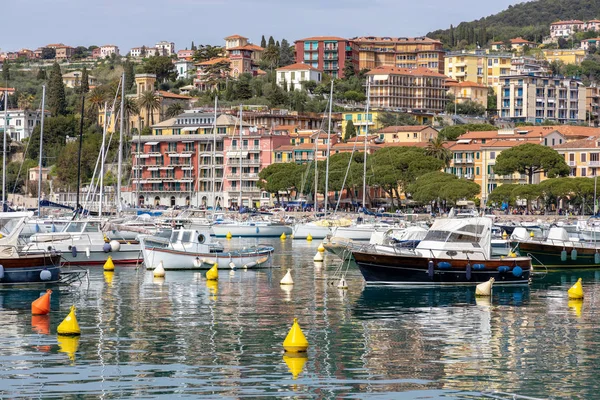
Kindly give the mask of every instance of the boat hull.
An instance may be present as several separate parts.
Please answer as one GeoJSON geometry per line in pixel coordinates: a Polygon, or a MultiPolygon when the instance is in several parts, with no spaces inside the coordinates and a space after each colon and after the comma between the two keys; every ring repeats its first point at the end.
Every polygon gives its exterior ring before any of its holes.
{"type": "Polygon", "coordinates": [[[288,235],[292,234],[292,227],[285,225],[250,225],[246,226],[221,224],[216,224],[212,226],[212,231],[216,237],[226,237],[229,232],[234,237],[279,237],[284,233],[288,235]]]}
{"type": "Polygon", "coordinates": [[[595,262],[597,252],[600,252],[600,248],[588,247],[554,245],[546,243],[534,242],[518,242],[518,253],[524,256],[531,255],[533,266],[544,266],[549,269],[569,269],[592,268],[600,269],[600,263],[595,262]],[[566,261],[561,259],[561,254],[564,249],[567,253],[566,261]],[[574,260],[572,257],[572,251],[574,248],[578,251],[574,260]]]}
{"type": "Polygon", "coordinates": [[[327,237],[332,235],[331,229],[329,227],[307,224],[299,224],[294,227],[293,232],[293,239],[306,239],[310,235],[314,239],[323,239],[327,237]]]}
{"type": "Polygon", "coordinates": [[[472,261],[453,259],[438,259],[432,260],[422,257],[403,255],[391,255],[353,251],[354,258],[367,284],[390,285],[413,285],[417,286],[440,285],[475,285],[487,281],[491,278],[495,278],[495,284],[529,284],[531,269],[531,260],[525,257],[509,258],[501,260],[472,261]],[[480,270],[476,269],[473,265],[483,265],[484,269],[480,270]]]}
{"type": "Polygon", "coordinates": [[[0,285],[35,284],[42,284],[55,283],[60,281],[61,263],[60,254],[55,254],[51,255],[25,255],[21,257],[16,257],[8,259],[0,259],[0,263],[3,267],[4,272],[3,276],[0,280],[0,285]],[[42,280],[41,273],[44,269],[51,273],[49,279],[42,280]]]}
{"type": "Polygon", "coordinates": [[[147,269],[153,269],[162,261],[165,270],[208,270],[216,263],[218,269],[232,269],[230,264],[233,263],[235,268],[243,268],[244,266],[254,269],[268,267],[273,248],[264,248],[253,251],[250,250],[237,252],[209,253],[197,253],[154,247],[145,247],[143,251],[144,255],[144,262],[147,269]]]}

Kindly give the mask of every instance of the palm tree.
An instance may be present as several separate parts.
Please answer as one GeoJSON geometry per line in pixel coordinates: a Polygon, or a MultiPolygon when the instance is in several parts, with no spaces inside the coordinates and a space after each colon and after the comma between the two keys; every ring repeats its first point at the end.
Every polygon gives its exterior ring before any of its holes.
{"type": "Polygon", "coordinates": [[[105,93],[102,87],[98,86],[93,89],[88,93],[87,97],[88,106],[87,108],[89,117],[97,123],[98,121],[98,116],[100,109],[105,102],[105,93]]]}
{"type": "Polygon", "coordinates": [[[154,91],[146,91],[141,94],[138,100],[138,104],[140,108],[146,110],[146,115],[150,117],[151,125],[154,125],[154,111],[159,110],[160,106],[160,98],[156,95],[154,91]]]}
{"type": "Polygon", "coordinates": [[[431,156],[440,160],[444,162],[445,166],[448,167],[452,158],[452,153],[446,146],[447,142],[442,136],[438,135],[437,137],[429,142],[426,148],[426,155],[431,156]]]}
{"type": "Polygon", "coordinates": [[[172,118],[177,116],[182,113],[183,113],[184,109],[183,105],[180,103],[176,103],[169,105],[166,111],[165,116],[167,118],[172,118]]]}
{"type": "Polygon", "coordinates": [[[130,124],[129,122],[131,117],[135,115],[139,115],[140,111],[139,105],[138,104],[135,100],[130,97],[126,96],[124,100],[124,109],[125,121],[127,121],[127,126],[126,130],[128,137],[130,133],[130,124]]]}

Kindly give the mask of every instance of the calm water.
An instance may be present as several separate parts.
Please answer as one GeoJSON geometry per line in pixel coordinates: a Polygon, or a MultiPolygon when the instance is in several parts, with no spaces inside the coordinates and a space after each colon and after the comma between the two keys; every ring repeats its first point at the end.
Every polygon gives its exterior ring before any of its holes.
{"type": "Polygon", "coordinates": [[[107,276],[99,269],[92,270],[89,284],[53,292],[51,315],[47,319],[30,316],[30,302],[39,296],[39,290],[0,290],[0,398],[61,398],[119,398],[131,396],[146,398],[240,397],[355,398],[481,398],[486,391],[499,391],[539,397],[572,398],[598,398],[600,363],[599,303],[600,272],[549,275],[528,288],[496,289],[491,302],[474,298],[474,289],[423,289],[415,290],[365,287],[357,269],[351,267],[348,273],[349,290],[341,293],[332,284],[338,262],[329,254],[324,268],[315,268],[312,259],[319,242],[277,241],[273,270],[221,272],[217,288],[208,284],[199,272],[168,272],[165,282],[156,281],[146,269],[122,268],[107,276]],[[311,345],[306,358],[284,358],[282,342],[296,316],[311,345]],[[58,339],[54,332],[71,305],[75,303],[82,334],[79,339],[58,339]],[[582,305],[567,301],[566,291],[579,275],[583,277],[586,297],[582,305]],[[295,284],[289,293],[278,286],[286,268],[291,268],[295,284]]]}

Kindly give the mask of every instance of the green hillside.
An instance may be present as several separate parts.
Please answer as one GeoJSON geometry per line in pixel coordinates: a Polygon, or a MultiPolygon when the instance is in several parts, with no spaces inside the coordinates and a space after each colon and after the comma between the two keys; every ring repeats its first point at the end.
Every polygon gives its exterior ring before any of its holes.
{"type": "Polygon", "coordinates": [[[463,22],[457,26],[428,33],[428,37],[439,39],[449,48],[463,48],[470,45],[478,45],[483,46],[492,41],[503,41],[520,36],[531,41],[541,42],[542,38],[549,35],[549,27],[551,23],[560,20],[578,19],[582,21],[600,18],[600,1],[596,0],[537,0],[514,5],[499,13],[472,22],[463,22]]]}

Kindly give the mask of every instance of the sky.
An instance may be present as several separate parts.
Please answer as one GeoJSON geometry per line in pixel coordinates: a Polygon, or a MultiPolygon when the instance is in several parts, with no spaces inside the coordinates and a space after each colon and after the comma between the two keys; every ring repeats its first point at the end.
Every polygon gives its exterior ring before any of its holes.
{"type": "Polygon", "coordinates": [[[291,43],[295,40],[311,36],[339,36],[348,38],[367,35],[411,37],[424,35],[430,31],[447,27],[493,14],[522,1],[514,0],[498,0],[491,2],[479,0],[306,0],[302,1],[270,0],[26,0],[4,0],[2,8],[2,31],[10,34],[0,36],[0,51],[14,51],[24,48],[35,49],[50,43],[63,43],[70,46],[116,44],[124,55],[131,47],[152,45],[161,40],[174,42],[177,50],[190,47],[192,40],[196,44],[223,45],[225,36],[236,34],[248,37],[252,43],[260,44],[261,35],[272,36],[277,40],[286,39],[291,43]]]}

